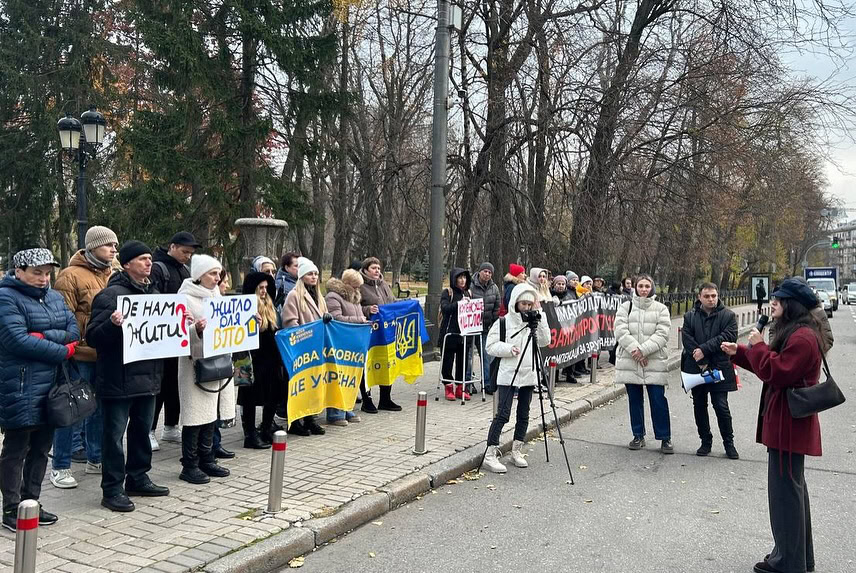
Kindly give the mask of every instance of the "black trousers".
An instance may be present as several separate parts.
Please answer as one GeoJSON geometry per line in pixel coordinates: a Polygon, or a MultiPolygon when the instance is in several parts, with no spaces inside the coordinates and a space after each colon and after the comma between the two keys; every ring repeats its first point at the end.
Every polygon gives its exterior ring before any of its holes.
{"type": "Polygon", "coordinates": [[[151,468],[152,450],[148,436],[155,410],[155,396],[143,396],[134,398],[116,399],[102,399],[103,418],[102,461],[102,476],[101,485],[104,497],[111,497],[124,493],[124,488],[143,485],[149,481],[148,474],[151,468]],[[123,437],[127,428],[127,463],[123,444],[123,437]]]}
{"type": "Polygon", "coordinates": [[[445,348],[443,352],[441,370],[444,383],[448,384],[450,380],[464,382],[464,376],[466,359],[464,339],[461,335],[452,334],[447,336],[446,341],[445,348]],[[454,364],[454,377],[452,370],[454,364]]]}
{"type": "Polygon", "coordinates": [[[774,547],[768,560],[769,564],[783,573],[805,573],[807,568],[815,566],[809,496],[804,476],[804,455],[768,448],[768,499],[771,527],[774,540],[774,547]]]}
{"type": "MultiPolygon", "coordinates": [[[[256,406],[243,405],[242,408],[242,426],[245,437],[249,437],[257,433],[257,429],[255,425],[256,415],[256,406]]],[[[273,422],[277,405],[272,403],[263,404],[262,411],[261,429],[265,431],[269,430],[273,422]]]]}
{"type": "Polygon", "coordinates": [[[728,403],[728,391],[710,391],[702,385],[691,389],[694,409],[694,416],[699,436],[702,442],[708,444],[712,443],[713,437],[711,432],[708,407],[708,394],[717,419],[720,433],[724,444],[733,444],[733,432],[732,419],[728,403]]]}
{"type": "Polygon", "coordinates": [[[21,500],[38,500],[48,461],[48,454],[53,443],[54,427],[45,425],[3,430],[4,439],[0,459],[0,487],[4,512],[15,512],[21,500]]]}
{"type": "MultiPolygon", "coordinates": [[[[491,423],[489,430],[487,442],[488,446],[495,446],[499,444],[499,439],[504,425],[509,422],[515,387],[508,385],[498,385],[496,394],[498,402],[497,413],[491,423]]],[[[528,429],[530,406],[534,390],[534,386],[517,387],[517,415],[513,440],[524,441],[526,433],[528,429]]]]}
{"type": "Polygon", "coordinates": [[[178,358],[168,358],[164,360],[163,375],[160,393],[157,395],[155,409],[151,429],[153,432],[157,427],[157,423],[162,407],[164,410],[164,426],[177,426],[179,421],[180,411],[180,406],[178,390],[178,358]]]}
{"type": "Polygon", "coordinates": [[[213,450],[213,444],[216,421],[208,424],[193,426],[182,426],[182,457],[181,459],[182,467],[187,469],[196,468],[201,464],[211,464],[215,462],[215,458],[213,450]]]}

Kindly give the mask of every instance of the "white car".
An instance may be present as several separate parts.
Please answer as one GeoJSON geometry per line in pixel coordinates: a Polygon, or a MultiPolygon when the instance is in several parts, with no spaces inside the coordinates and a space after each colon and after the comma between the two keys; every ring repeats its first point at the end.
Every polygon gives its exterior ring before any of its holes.
{"type": "Polygon", "coordinates": [[[847,285],[846,294],[846,298],[847,304],[856,304],[856,283],[852,283],[847,285]]]}
{"type": "Polygon", "coordinates": [[[829,295],[826,291],[822,290],[817,290],[816,293],[818,298],[821,302],[824,310],[828,318],[832,318],[833,314],[833,306],[829,295]]]}

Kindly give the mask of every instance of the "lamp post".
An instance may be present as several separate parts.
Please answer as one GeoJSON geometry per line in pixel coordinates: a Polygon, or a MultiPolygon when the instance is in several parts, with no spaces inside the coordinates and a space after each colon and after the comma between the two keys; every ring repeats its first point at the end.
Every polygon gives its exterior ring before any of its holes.
{"type": "Polygon", "coordinates": [[[69,114],[59,120],[57,126],[60,138],[61,149],[70,152],[78,163],[79,169],[77,182],[78,249],[85,249],[85,236],[88,228],[87,211],[86,178],[86,166],[90,155],[94,159],[98,146],[103,142],[106,130],[106,122],[102,114],[96,111],[93,105],[90,109],[82,114],[80,120],[75,119],[69,114]]]}

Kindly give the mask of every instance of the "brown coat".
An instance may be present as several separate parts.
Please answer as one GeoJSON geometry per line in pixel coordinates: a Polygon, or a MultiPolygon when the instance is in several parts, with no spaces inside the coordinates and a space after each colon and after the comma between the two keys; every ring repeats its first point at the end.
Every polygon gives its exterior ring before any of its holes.
{"type": "Polygon", "coordinates": [[[302,309],[299,300],[298,289],[291,290],[287,296],[283,305],[281,314],[282,320],[282,328],[287,328],[295,326],[307,324],[322,318],[322,312],[309,294],[305,291],[304,299],[305,303],[302,309]]]}
{"type": "MultiPolygon", "coordinates": [[[[74,314],[81,333],[85,333],[91,314],[92,302],[96,294],[105,288],[112,273],[112,268],[96,269],[89,263],[82,250],[74,254],[66,268],[61,270],[53,287],[62,295],[67,305],[74,314]]],[[[88,346],[84,337],[78,346],[75,355],[75,359],[84,362],[95,362],[97,357],[95,348],[88,346]]]]}
{"type": "Polygon", "coordinates": [[[368,277],[364,271],[360,271],[365,282],[360,289],[362,299],[360,303],[363,307],[368,307],[374,305],[378,306],[395,302],[395,298],[392,293],[390,288],[385,282],[382,277],[376,280],[368,277]]]}
{"type": "Polygon", "coordinates": [[[363,309],[360,304],[361,298],[361,293],[356,289],[340,280],[335,278],[330,278],[326,285],[327,291],[326,300],[328,311],[332,316],[334,320],[353,323],[366,323],[366,318],[363,309]]]}

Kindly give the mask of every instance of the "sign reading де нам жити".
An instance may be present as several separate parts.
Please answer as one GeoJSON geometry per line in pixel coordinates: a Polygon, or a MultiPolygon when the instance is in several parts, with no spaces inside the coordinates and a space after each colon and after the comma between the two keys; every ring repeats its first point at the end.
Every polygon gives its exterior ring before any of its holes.
{"type": "Polygon", "coordinates": [[[219,355],[251,350],[259,349],[258,323],[256,316],[258,312],[258,303],[256,294],[224,297],[208,298],[203,300],[204,310],[204,317],[207,321],[203,336],[203,356],[206,358],[219,355]]]}
{"type": "Polygon", "coordinates": [[[190,355],[188,314],[185,295],[136,295],[118,297],[118,307],[124,318],[122,326],[123,338],[123,359],[125,364],[146,360],[190,355]]]}

